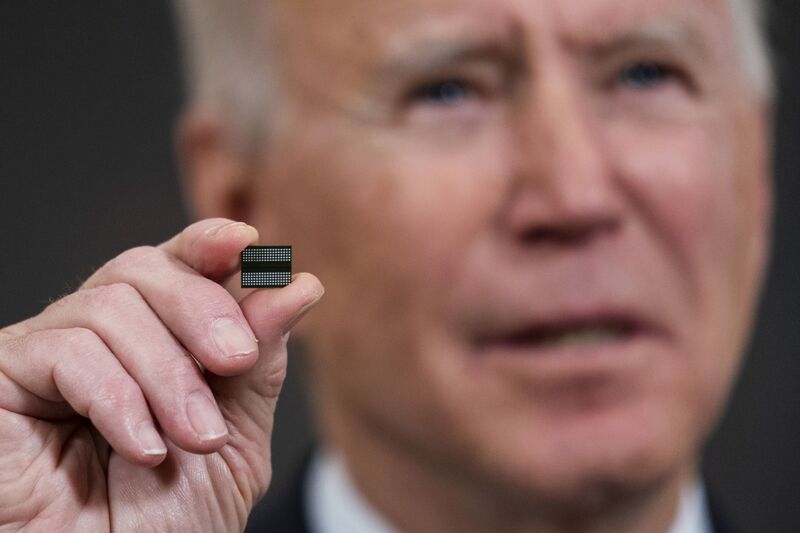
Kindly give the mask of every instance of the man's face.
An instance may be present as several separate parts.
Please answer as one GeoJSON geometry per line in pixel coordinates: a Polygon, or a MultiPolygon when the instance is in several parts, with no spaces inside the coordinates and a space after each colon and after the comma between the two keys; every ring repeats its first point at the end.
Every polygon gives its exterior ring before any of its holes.
{"type": "Polygon", "coordinates": [[[327,287],[326,298],[309,318],[308,339],[325,415],[387,439],[406,452],[467,478],[562,499],[588,494],[597,487],[643,487],[689,464],[724,402],[746,341],[767,248],[769,192],[764,114],[740,79],[737,45],[725,0],[386,0],[275,2],[268,33],[278,47],[279,113],[269,118],[273,132],[260,165],[256,225],[295,245],[297,267],[316,273],[327,287]]]}

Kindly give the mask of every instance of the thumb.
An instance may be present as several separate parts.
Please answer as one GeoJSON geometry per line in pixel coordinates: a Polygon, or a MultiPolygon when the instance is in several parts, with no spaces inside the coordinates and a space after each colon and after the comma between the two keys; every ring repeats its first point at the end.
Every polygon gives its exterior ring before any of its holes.
{"type": "MultiPolygon", "coordinates": [[[[207,380],[229,425],[232,440],[238,436],[250,440],[263,440],[262,444],[268,447],[276,401],[285,377],[287,361],[286,344],[290,330],[320,299],[324,293],[324,288],[318,278],[308,272],[294,275],[291,284],[278,289],[259,289],[246,296],[239,304],[258,341],[260,355],[252,368],[239,375],[227,377],[207,374],[207,380]]],[[[229,439],[229,444],[237,445],[229,439]]]]}
{"type": "Polygon", "coordinates": [[[293,275],[291,283],[279,289],[257,290],[249,294],[239,302],[243,312],[261,345],[286,340],[285,336],[291,329],[321,298],[326,290],[315,275],[303,272],[293,275]]]}

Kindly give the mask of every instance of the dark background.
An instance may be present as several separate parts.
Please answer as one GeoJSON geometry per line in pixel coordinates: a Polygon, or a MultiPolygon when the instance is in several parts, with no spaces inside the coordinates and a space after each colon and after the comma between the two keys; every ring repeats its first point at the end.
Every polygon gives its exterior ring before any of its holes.
{"type": "MultiPolygon", "coordinates": [[[[76,287],[92,270],[130,246],[159,243],[183,228],[190,221],[181,199],[172,142],[173,122],[181,104],[182,90],[169,2],[150,0],[133,2],[1,0],[0,9],[0,271],[0,327],[38,313],[52,299],[76,287]]],[[[800,83],[799,7],[791,0],[772,2],[772,32],[781,91],[777,112],[775,248],[757,330],[730,408],[708,448],[705,466],[708,486],[723,508],[747,532],[800,532],[800,257],[797,244],[800,182],[797,178],[800,119],[797,99],[800,83]]],[[[294,348],[287,385],[279,403],[274,440],[274,493],[284,486],[312,437],[302,384],[302,355],[294,348]]]]}

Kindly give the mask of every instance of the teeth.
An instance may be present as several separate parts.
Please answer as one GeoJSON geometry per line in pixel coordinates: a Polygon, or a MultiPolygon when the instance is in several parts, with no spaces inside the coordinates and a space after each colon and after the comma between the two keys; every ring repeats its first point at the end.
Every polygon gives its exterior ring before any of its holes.
{"type": "Polygon", "coordinates": [[[619,329],[597,326],[599,327],[588,327],[581,329],[574,329],[555,332],[545,334],[541,339],[541,344],[552,345],[587,344],[615,340],[622,337],[622,333],[619,329]]]}

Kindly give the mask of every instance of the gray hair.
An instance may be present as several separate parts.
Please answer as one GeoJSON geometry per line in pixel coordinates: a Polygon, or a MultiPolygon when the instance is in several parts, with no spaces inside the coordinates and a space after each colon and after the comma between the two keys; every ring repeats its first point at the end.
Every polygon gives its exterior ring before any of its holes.
{"type": "Polygon", "coordinates": [[[767,6],[764,0],[728,0],[731,5],[731,13],[734,30],[738,37],[739,53],[745,77],[749,79],[753,89],[758,97],[765,101],[771,100],[775,93],[774,71],[769,43],[767,27],[767,6]]]}
{"type": "MultiPolygon", "coordinates": [[[[183,44],[186,84],[190,103],[218,108],[231,116],[238,134],[246,141],[260,131],[275,89],[275,81],[270,77],[269,52],[264,43],[264,25],[268,0],[175,0],[183,44]]],[[[757,97],[766,102],[772,99],[774,91],[773,71],[766,29],[764,0],[728,0],[731,5],[732,22],[736,33],[743,72],[757,97]]]]}
{"type": "Polygon", "coordinates": [[[231,117],[237,142],[253,143],[253,137],[261,132],[267,106],[275,99],[271,97],[273,80],[263,35],[263,24],[267,0],[174,0],[179,33],[181,38],[185,86],[189,104],[221,110],[231,117]]]}

